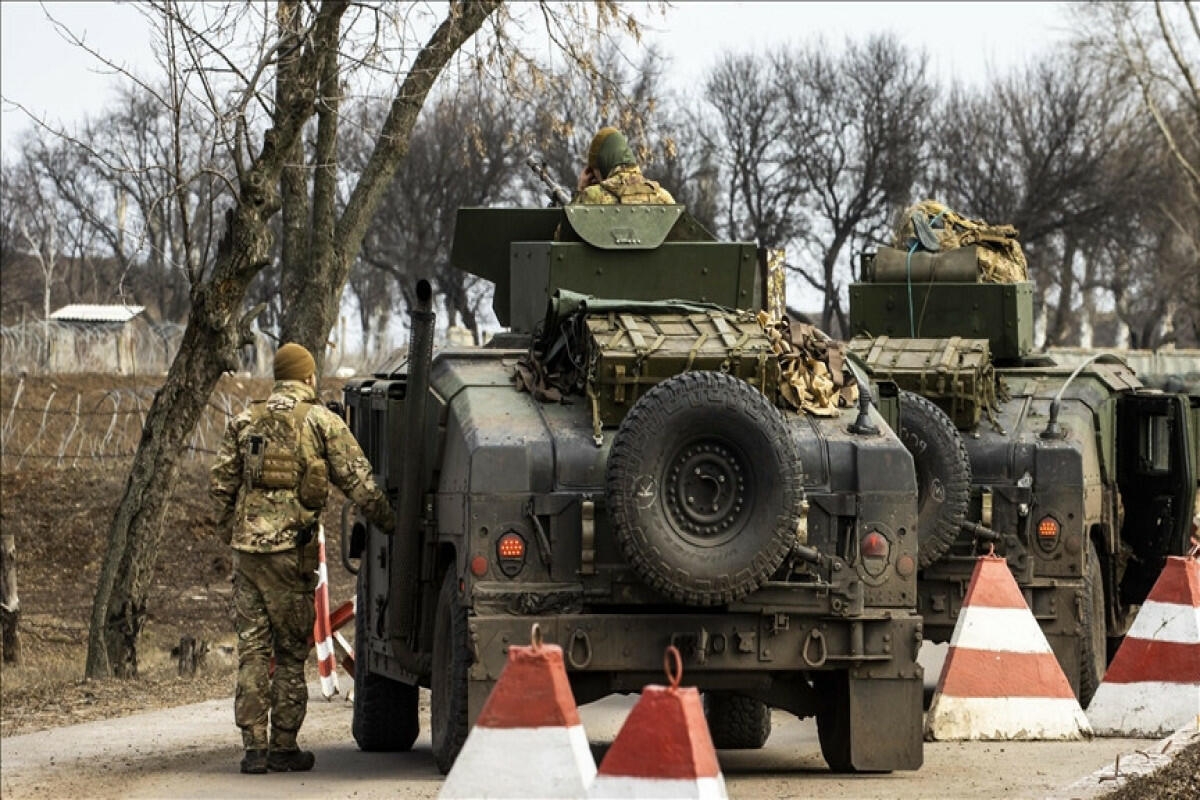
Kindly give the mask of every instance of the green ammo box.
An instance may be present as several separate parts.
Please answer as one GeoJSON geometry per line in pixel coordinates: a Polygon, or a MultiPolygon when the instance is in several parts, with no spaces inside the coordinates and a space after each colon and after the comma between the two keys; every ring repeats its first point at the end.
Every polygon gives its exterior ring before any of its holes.
{"type": "Polygon", "coordinates": [[[880,248],[879,253],[863,256],[863,282],[852,283],[850,287],[850,336],[947,338],[956,335],[988,339],[992,357],[1002,360],[1021,359],[1033,350],[1033,288],[1031,282],[1003,283],[977,281],[977,247],[965,247],[937,254],[917,252],[910,255],[894,248],[880,248]]]}
{"type": "Polygon", "coordinates": [[[753,385],[774,402],[780,375],[779,363],[765,331],[752,314],[712,311],[706,313],[649,315],[615,312],[587,316],[590,345],[595,361],[591,389],[596,392],[599,416],[604,425],[617,425],[641,395],[660,381],[691,369],[727,372],[753,385]]]}
{"type": "Polygon", "coordinates": [[[940,407],[959,429],[970,429],[978,423],[981,413],[994,397],[994,376],[987,339],[963,339],[959,337],[944,339],[910,339],[881,336],[874,339],[856,338],[848,344],[849,351],[866,364],[874,378],[892,380],[902,389],[921,395],[940,407]]]}
{"type": "Polygon", "coordinates": [[[993,357],[1000,359],[1020,359],[1033,350],[1033,291],[1031,282],[1014,283],[915,283],[911,284],[912,324],[909,315],[909,286],[904,283],[855,283],[850,286],[850,335],[943,338],[958,334],[988,339],[993,357]]]}

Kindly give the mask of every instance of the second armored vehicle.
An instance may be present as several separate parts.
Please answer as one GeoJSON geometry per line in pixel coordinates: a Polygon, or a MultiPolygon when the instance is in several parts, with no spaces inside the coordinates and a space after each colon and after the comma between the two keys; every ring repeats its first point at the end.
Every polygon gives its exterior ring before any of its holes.
{"type": "Polygon", "coordinates": [[[1080,700],[1086,705],[1104,674],[1107,662],[1169,556],[1187,553],[1197,491],[1197,454],[1200,450],[1200,397],[1147,390],[1116,356],[1098,356],[1072,371],[1034,353],[1032,287],[1028,281],[984,282],[980,244],[928,253],[914,243],[909,249],[882,248],[864,261],[864,280],[850,287],[851,351],[875,378],[895,381],[902,389],[899,434],[914,455],[920,487],[921,571],[918,590],[926,637],[937,642],[950,638],[976,557],[991,550],[1004,556],[1080,700]]]}

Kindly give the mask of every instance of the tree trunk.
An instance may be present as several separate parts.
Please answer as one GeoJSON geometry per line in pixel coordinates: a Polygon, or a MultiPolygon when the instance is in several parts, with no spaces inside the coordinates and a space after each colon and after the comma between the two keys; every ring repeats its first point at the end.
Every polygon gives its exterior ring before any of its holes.
{"type": "Polygon", "coordinates": [[[1054,313],[1053,320],[1046,341],[1047,345],[1063,345],[1068,335],[1071,331],[1071,324],[1073,320],[1072,305],[1075,285],[1073,266],[1076,252],[1076,247],[1073,241],[1068,238],[1065,248],[1060,270],[1058,303],[1054,313]]]}
{"type": "MultiPolygon", "coordinates": [[[[237,349],[248,337],[249,316],[241,317],[248,284],[271,259],[271,235],[267,222],[280,209],[279,180],[286,158],[313,109],[315,80],[325,59],[336,59],[336,49],[323,51],[309,43],[283,105],[274,109],[273,128],[264,135],[261,149],[240,181],[236,206],[225,214],[225,228],[209,280],[193,285],[189,317],[176,358],[149,409],[131,470],[113,519],[92,609],[85,674],[90,678],[137,675],[137,640],[145,620],[146,600],[163,532],[162,521],[182,450],[222,373],[238,369],[237,349]]],[[[346,2],[327,2],[318,10],[314,41],[335,40],[346,2]]]]}
{"type": "MultiPolygon", "coordinates": [[[[283,323],[280,342],[296,341],[308,346],[318,360],[323,356],[324,348],[314,349],[312,343],[296,337],[296,332],[290,329],[287,323],[293,312],[290,307],[302,294],[308,271],[306,266],[311,256],[311,226],[308,189],[308,174],[305,161],[304,133],[295,140],[287,154],[280,178],[281,208],[280,291],[283,302],[283,323]]],[[[299,33],[303,26],[299,6],[295,3],[281,3],[277,8],[277,20],[281,30],[299,33]]],[[[282,57],[279,66],[280,80],[277,84],[276,103],[282,102],[288,79],[294,80],[298,62],[296,57],[282,57]]]]}
{"type": "Polygon", "coordinates": [[[837,318],[840,328],[837,336],[847,339],[848,333],[845,318],[840,306],[837,283],[835,279],[836,265],[840,252],[853,230],[853,225],[846,222],[834,229],[834,236],[823,256],[822,262],[823,286],[823,300],[821,330],[830,333],[833,320],[837,318]]]}
{"type": "Polygon", "coordinates": [[[330,199],[327,205],[321,201],[322,169],[327,168],[332,176],[337,168],[332,147],[328,159],[322,159],[322,128],[336,133],[336,102],[329,113],[325,110],[331,96],[336,97],[336,91],[327,91],[323,85],[317,149],[318,170],[314,177],[313,241],[312,258],[301,291],[293,298],[285,298],[285,331],[302,343],[324,350],[324,340],[337,318],[343,288],[373,217],[398,167],[407,154],[412,131],[427,95],[451,58],[501,4],[499,0],[479,0],[450,6],[450,13],[421,50],[396,95],[372,153],[340,217],[335,217],[332,200],[332,177],[330,181],[330,199]]]}
{"type": "Polygon", "coordinates": [[[22,658],[19,634],[19,623],[20,611],[17,584],[15,535],[9,531],[0,535],[0,627],[2,631],[0,638],[0,645],[3,649],[3,662],[16,665],[21,663],[22,658]]]}
{"type": "MultiPolygon", "coordinates": [[[[1095,257],[1089,254],[1085,256],[1082,292],[1082,309],[1079,319],[1077,345],[1083,348],[1091,348],[1095,346],[1095,331],[1094,324],[1097,314],[1096,261],[1095,257]]],[[[1103,346],[1112,346],[1107,343],[1103,346]]]]}
{"type": "Polygon", "coordinates": [[[260,207],[243,200],[227,217],[227,234],[218,257],[217,274],[228,277],[215,285],[194,293],[192,310],[177,353],[162,387],[155,394],[120,502],[115,513],[92,612],[86,671],[87,677],[134,677],[138,671],[136,644],[145,620],[146,600],[163,532],[163,518],[178,469],[178,458],[222,373],[238,369],[236,354],[241,342],[238,323],[245,292],[252,277],[270,260],[271,236],[260,207]]]}
{"type": "MultiPolygon", "coordinates": [[[[308,246],[303,256],[284,261],[282,332],[284,340],[297,342],[309,349],[317,361],[317,376],[322,376],[327,337],[337,318],[342,286],[334,287],[328,267],[334,261],[335,245],[333,240],[336,218],[337,143],[339,124],[340,91],[337,61],[327,62],[320,78],[317,106],[317,138],[313,161],[313,187],[311,217],[308,229],[308,246]]],[[[336,39],[328,45],[337,48],[336,39]]]]}

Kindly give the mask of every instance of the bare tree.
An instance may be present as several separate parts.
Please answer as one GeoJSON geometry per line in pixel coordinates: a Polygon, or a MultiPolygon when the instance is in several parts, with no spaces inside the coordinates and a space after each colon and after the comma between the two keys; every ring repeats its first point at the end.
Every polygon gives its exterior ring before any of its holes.
{"type": "MultiPolygon", "coordinates": [[[[520,109],[494,87],[471,83],[459,85],[441,94],[426,110],[413,131],[408,156],[399,167],[384,196],[377,219],[363,246],[363,267],[383,270],[402,286],[411,286],[420,276],[436,281],[451,325],[458,319],[480,342],[478,279],[450,266],[448,258],[458,207],[517,201],[525,171],[518,135],[520,109]]],[[[347,156],[351,165],[362,156],[347,156]]]]}
{"type": "Polygon", "coordinates": [[[1108,238],[1134,235],[1129,225],[1141,225],[1143,214],[1137,196],[1149,189],[1155,154],[1130,113],[1131,105],[1083,60],[1069,55],[1044,59],[1021,71],[996,79],[979,91],[954,88],[939,114],[938,148],[929,183],[933,192],[961,211],[993,222],[1014,224],[1019,230],[1046,317],[1046,344],[1061,344],[1078,339],[1081,332],[1079,309],[1096,303],[1089,293],[1103,286],[1102,252],[1108,238]]]}
{"type": "Polygon", "coordinates": [[[62,265],[67,259],[65,254],[70,239],[78,242],[81,232],[77,220],[53,189],[55,176],[71,171],[71,150],[63,145],[47,146],[34,137],[28,135],[23,142],[20,159],[10,172],[3,188],[3,200],[11,212],[16,244],[20,251],[37,265],[41,278],[41,295],[43,334],[43,350],[39,358],[48,363],[50,342],[49,328],[55,282],[62,282],[62,265]]]}
{"type": "Polygon", "coordinates": [[[178,469],[178,456],[221,373],[236,367],[235,351],[248,338],[242,304],[248,283],[271,257],[271,239],[267,223],[280,207],[277,187],[285,156],[313,110],[317,79],[325,61],[336,56],[339,27],[346,3],[326,2],[308,12],[303,34],[264,27],[244,61],[234,60],[234,49],[220,46],[242,26],[254,22],[252,9],[230,9],[209,19],[212,8],[164,2],[153,4],[149,9],[159,27],[159,53],[166,72],[165,91],[154,93],[171,118],[172,159],[162,167],[170,173],[177,204],[190,291],[190,317],[176,357],[149,410],[131,471],[113,519],[93,605],[86,670],[87,677],[137,675],[137,642],[145,620],[147,596],[162,535],[166,503],[178,469]],[[182,142],[196,102],[212,114],[211,148],[225,150],[234,168],[234,175],[217,174],[229,183],[235,204],[225,212],[224,229],[211,266],[191,255],[199,251],[189,212],[184,207],[191,182],[211,176],[207,168],[198,173],[185,172],[182,142]],[[286,81],[285,103],[270,105],[261,91],[279,54],[299,52],[300,66],[286,81]],[[263,108],[267,126],[257,146],[252,107],[263,108]],[[235,92],[216,85],[216,75],[237,75],[235,92]]]}
{"type": "Polygon", "coordinates": [[[786,140],[787,114],[780,82],[772,78],[776,66],[787,58],[784,52],[767,57],[752,54],[723,56],[705,80],[704,98],[712,110],[712,123],[696,126],[710,151],[717,153],[724,190],[722,209],[724,234],[730,238],[754,240],[764,247],[783,247],[797,234],[797,211],[805,190],[795,182],[786,140]]]}
{"type": "MultiPolygon", "coordinates": [[[[1119,275],[1124,264],[1137,274],[1148,268],[1155,274],[1148,291],[1173,292],[1174,301],[1118,303],[1118,310],[1129,324],[1134,337],[1147,347],[1171,329],[1170,337],[1182,333],[1193,342],[1200,341],[1200,281],[1197,266],[1200,262],[1200,57],[1200,20],[1194,0],[1172,3],[1157,1],[1152,4],[1127,2],[1091,3],[1076,7],[1079,22],[1076,43],[1090,69],[1102,79],[1110,90],[1136,96],[1144,122],[1156,133],[1162,154],[1171,167],[1160,170],[1165,177],[1145,199],[1155,215],[1142,230],[1156,231],[1159,242],[1153,247],[1134,248],[1117,245],[1123,256],[1114,259],[1114,272],[1119,275]],[[1156,253],[1148,263],[1131,266],[1130,253],[1156,253]],[[1143,323],[1158,319],[1166,323],[1161,328],[1143,323]]],[[[1116,277],[1124,298],[1129,302],[1128,282],[1116,277]]]]}
{"type": "Polygon", "coordinates": [[[848,330],[841,294],[851,278],[850,258],[868,242],[879,242],[895,212],[909,203],[912,186],[924,167],[932,126],[930,113],[936,92],[926,73],[926,55],[911,52],[892,36],[873,36],[861,44],[849,42],[840,58],[831,58],[820,44],[778,61],[775,72],[787,114],[784,139],[788,146],[788,169],[807,199],[796,234],[815,266],[798,264],[793,269],[824,296],[821,325],[828,330],[835,319],[842,331],[848,330]]]}
{"type": "MultiPolygon", "coordinates": [[[[285,262],[283,337],[303,343],[321,353],[325,335],[337,317],[340,294],[391,182],[409,151],[411,134],[435,79],[466,38],[448,37],[426,46],[398,88],[376,133],[370,155],[354,177],[343,208],[338,208],[337,195],[341,90],[337,65],[327,64],[320,78],[316,140],[312,161],[313,171],[311,205],[294,218],[308,217],[308,248],[298,263],[285,262]]],[[[487,39],[473,63],[475,80],[492,78],[514,92],[522,91],[522,81],[539,81],[545,72],[524,54],[522,43],[514,39],[510,27],[519,25],[498,0],[480,0],[454,5],[443,27],[474,34],[495,11],[494,24],[486,30],[487,39]]],[[[609,31],[637,31],[636,18],[609,0],[601,0],[591,7],[544,2],[518,8],[539,17],[550,37],[571,64],[591,75],[601,74],[591,54],[588,43],[609,31]]],[[[474,315],[456,276],[441,288],[456,296],[449,300],[456,312],[467,317],[474,315]]],[[[501,163],[482,154],[477,165],[494,167],[501,163]]],[[[284,192],[284,203],[301,202],[297,192],[284,192]]],[[[478,150],[479,139],[471,145],[478,150]]]]}
{"type": "Polygon", "coordinates": [[[712,122],[699,121],[697,125],[719,165],[725,235],[751,239],[766,247],[798,246],[800,253],[791,258],[793,273],[823,295],[821,325],[828,329],[835,321],[845,330],[846,322],[841,295],[850,278],[850,257],[866,243],[878,240],[896,209],[908,202],[911,188],[925,161],[930,106],[936,92],[926,73],[926,56],[908,51],[894,37],[874,37],[861,44],[849,40],[839,56],[821,42],[767,54],[726,55],[709,74],[704,87],[712,122]]]}
{"type": "MultiPolygon", "coordinates": [[[[403,68],[371,153],[361,171],[350,180],[350,193],[340,213],[337,206],[337,137],[343,74],[352,65],[366,64],[383,49],[383,31],[410,30],[404,8],[329,0],[314,5],[282,0],[273,19],[256,6],[204,6],[161,0],[147,7],[159,26],[160,53],[168,89],[156,94],[170,115],[173,138],[171,165],[190,289],[190,313],[178,353],[150,409],[126,487],[115,514],[93,606],[86,673],[90,676],[137,674],[136,644],[145,618],[147,593],[161,539],[165,502],[177,470],[177,455],[222,372],[237,368],[237,349],[250,339],[248,327],[254,313],[242,311],[247,288],[274,255],[271,219],[294,198],[281,183],[288,168],[297,165],[297,144],[308,121],[316,114],[311,201],[298,218],[308,217],[308,257],[285,265],[283,332],[319,353],[336,316],[343,285],[392,177],[408,151],[411,131],[435,81],[461,49],[502,6],[500,0],[453,1],[403,68]],[[188,206],[187,187],[201,178],[225,182],[232,198],[211,265],[203,262],[188,206]],[[212,153],[224,156],[195,173],[184,169],[181,142],[186,125],[203,126],[212,153]],[[293,307],[305,310],[301,316],[287,316],[293,307]],[[344,20],[349,9],[358,17],[344,20]]],[[[578,21],[629,27],[631,19],[606,0],[590,11],[573,6],[538,6],[552,35],[586,36],[578,21]]],[[[498,25],[489,43],[480,43],[479,59],[499,53],[502,66],[512,67],[505,59],[519,50],[498,25]]]]}

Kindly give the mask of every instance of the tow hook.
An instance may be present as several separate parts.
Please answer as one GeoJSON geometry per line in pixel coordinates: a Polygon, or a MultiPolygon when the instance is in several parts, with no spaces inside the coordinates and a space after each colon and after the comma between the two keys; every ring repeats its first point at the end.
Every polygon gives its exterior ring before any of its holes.
{"type": "Polygon", "coordinates": [[[575,669],[585,669],[590,665],[593,655],[593,650],[588,633],[582,629],[576,628],[572,634],[571,641],[567,649],[567,659],[571,667],[575,669]],[[577,656],[577,650],[582,650],[581,654],[577,656]]]}

